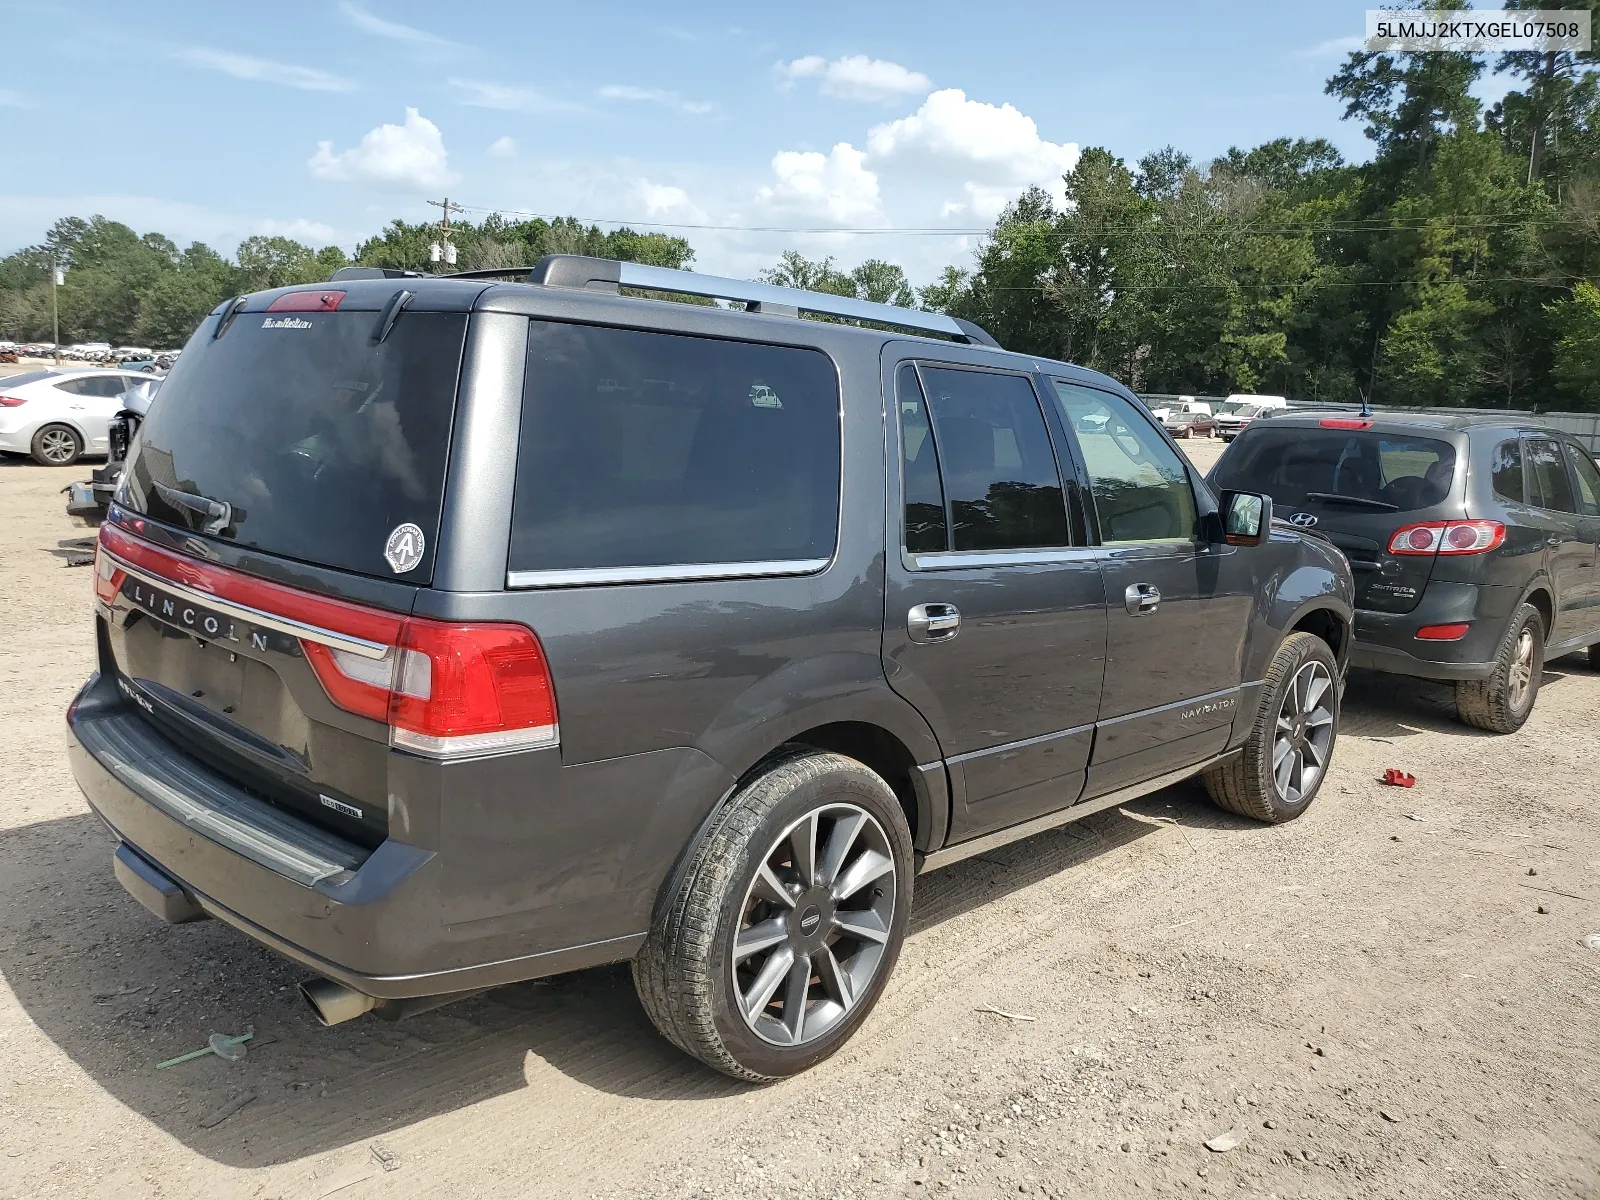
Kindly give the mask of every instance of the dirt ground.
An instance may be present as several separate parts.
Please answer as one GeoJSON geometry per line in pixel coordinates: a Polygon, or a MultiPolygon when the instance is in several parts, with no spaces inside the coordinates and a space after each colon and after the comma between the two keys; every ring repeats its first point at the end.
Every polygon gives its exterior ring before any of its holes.
{"type": "Polygon", "coordinates": [[[1350,685],[1336,760],[1320,798],[1300,821],[1270,829],[1223,814],[1188,784],[918,879],[911,937],[883,1002],[846,1051],[801,1079],[768,1088],[738,1085],[684,1058],[650,1030],[621,967],[512,987],[393,1026],[369,1018],[323,1031],[294,997],[301,972],[218,922],[162,927],[113,882],[110,843],[71,781],[63,751],[63,709],[91,667],[88,569],[69,566],[74,536],[56,492],[84,468],[49,470],[9,458],[0,467],[0,729],[10,768],[0,804],[0,1197],[722,1197],[1035,1196],[1600,1197],[1600,954],[1578,940],[1600,928],[1599,677],[1575,658],[1550,664],[1535,716],[1519,735],[1496,739],[1455,723],[1445,688],[1356,675],[1350,685]],[[205,1044],[212,1032],[255,1034],[245,1063],[210,1057],[158,1072],[155,1063],[205,1044]],[[1416,773],[1410,792],[1377,782],[1387,765],[1416,773]],[[1243,1140],[1225,1153],[1204,1143],[1232,1130],[1243,1140]]]}

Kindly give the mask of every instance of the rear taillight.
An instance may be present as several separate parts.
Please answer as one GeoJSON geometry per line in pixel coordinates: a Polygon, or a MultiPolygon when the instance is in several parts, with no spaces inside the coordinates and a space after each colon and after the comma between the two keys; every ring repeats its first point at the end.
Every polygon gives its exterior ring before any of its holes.
{"type": "Polygon", "coordinates": [[[1498,521],[1467,520],[1418,523],[1404,526],[1394,532],[1388,546],[1389,553],[1397,555],[1462,555],[1488,552],[1501,546],[1505,539],[1505,526],[1498,521]]]}
{"type": "Polygon", "coordinates": [[[26,397],[11,395],[0,395],[0,407],[11,408],[19,407],[26,403],[26,397]]]}
{"type": "Polygon", "coordinates": [[[102,526],[102,532],[96,543],[94,559],[94,584],[96,597],[101,602],[109,605],[114,601],[126,578],[126,572],[117,566],[113,559],[105,551],[105,532],[108,527],[102,526]]]}
{"type": "Polygon", "coordinates": [[[543,650],[533,630],[518,624],[456,623],[403,615],[306,593],[160,549],[109,524],[102,527],[96,574],[97,593],[109,604],[125,577],[107,551],[157,578],[240,608],[245,621],[254,613],[287,623],[296,634],[307,661],[333,705],[389,726],[392,745],[435,758],[456,758],[559,745],[559,730],[553,684],[543,650]],[[102,573],[101,562],[111,566],[111,577],[102,573]]]}
{"type": "Polygon", "coordinates": [[[1466,636],[1470,629],[1470,623],[1453,623],[1426,626],[1420,627],[1415,635],[1418,640],[1441,641],[1456,641],[1466,636]]]}

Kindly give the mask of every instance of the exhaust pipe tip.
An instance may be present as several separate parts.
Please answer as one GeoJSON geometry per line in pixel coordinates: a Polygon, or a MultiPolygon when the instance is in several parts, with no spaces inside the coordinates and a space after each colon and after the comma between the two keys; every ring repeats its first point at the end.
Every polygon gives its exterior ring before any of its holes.
{"type": "Polygon", "coordinates": [[[330,1027],[356,1018],[372,1010],[378,1003],[376,998],[329,979],[318,977],[299,984],[299,992],[323,1027],[330,1027]]]}

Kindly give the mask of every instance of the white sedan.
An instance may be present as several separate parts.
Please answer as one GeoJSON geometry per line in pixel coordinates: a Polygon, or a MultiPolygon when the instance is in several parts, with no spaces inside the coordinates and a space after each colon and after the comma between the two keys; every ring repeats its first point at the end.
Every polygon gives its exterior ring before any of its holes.
{"type": "Polygon", "coordinates": [[[100,369],[51,369],[0,377],[0,452],[30,455],[37,463],[53,466],[67,466],[82,456],[107,454],[109,420],[123,407],[121,397],[130,387],[150,381],[150,376],[141,372],[100,369]]]}

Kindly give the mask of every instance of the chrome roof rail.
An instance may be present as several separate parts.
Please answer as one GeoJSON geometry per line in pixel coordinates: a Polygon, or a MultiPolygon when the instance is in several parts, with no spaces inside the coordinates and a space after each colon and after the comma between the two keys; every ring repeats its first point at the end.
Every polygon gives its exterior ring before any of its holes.
{"type": "MultiPolygon", "coordinates": [[[[525,282],[595,291],[616,292],[623,287],[741,302],[748,312],[796,317],[802,312],[839,317],[940,335],[962,342],[998,348],[998,344],[988,332],[972,322],[942,314],[828,294],[628,262],[565,254],[549,254],[538,260],[524,275],[525,282]]],[[[521,272],[521,268],[461,273],[456,277],[503,277],[521,272]]]]}

